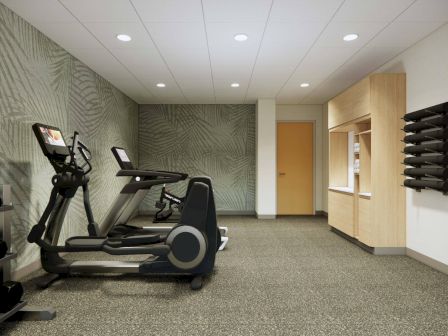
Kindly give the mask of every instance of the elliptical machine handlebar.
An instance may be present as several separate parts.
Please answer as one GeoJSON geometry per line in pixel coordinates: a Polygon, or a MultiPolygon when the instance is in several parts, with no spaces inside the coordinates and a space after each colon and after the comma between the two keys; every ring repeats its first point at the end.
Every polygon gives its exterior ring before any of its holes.
{"type": "Polygon", "coordinates": [[[79,133],[75,130],[72,140],[72,145],[68,147],[70,155],[70,161],[69,166],[73,166],[82,171],[84,176],[90,173],[92,169],[92,166],[90,162],[91,158],[91,153],[87,146],[79,140],[79,133]],[[85,163],[84,165],[80,166],[77,161],[76,156],[76,148],[82,157],[85,163]],[[87,166],[87,169],[84,168],[87,166]]]}

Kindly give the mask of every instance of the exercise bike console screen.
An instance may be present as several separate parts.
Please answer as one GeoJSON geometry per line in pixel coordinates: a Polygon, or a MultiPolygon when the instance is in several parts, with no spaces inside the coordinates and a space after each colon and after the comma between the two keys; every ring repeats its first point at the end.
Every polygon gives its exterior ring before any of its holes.
{"type": "Polygon", "coordinates": [[[111,149],[121,169],[126,170],[133,170],[134,168],[125,150],[125,149],[118,147],[112,147],[111,149]]]}
{"type": "Polygon", "coordinates": [[[37,123],[32,126],[34,132],[43,151],[46,156],[69,156],[69,151],[65,142],[61,131],[59,128],[52,126],[37,123]]]}

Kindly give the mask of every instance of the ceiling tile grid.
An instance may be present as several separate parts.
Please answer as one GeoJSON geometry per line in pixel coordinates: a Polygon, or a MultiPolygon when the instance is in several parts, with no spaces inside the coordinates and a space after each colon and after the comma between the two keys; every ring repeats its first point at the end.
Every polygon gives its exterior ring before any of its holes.
{"type": "Polygon", "coordinates": [[[279,103],[294,103],[321,104],[448,22],[448,0],[212,0],[0,0],[5,5],[11,9],[139,103],[253,103],[258,98],[276,98],[279,103]],[[343,35],[356,32],[360,38],[351,42],[342,41],[343,35]],[[118,34],[127,34],[133,39],[125,44],[116,38],[118,34]],[[234,35],[247,33],[248,41],[235,42],[234,35]],[[302,82],[311,83],[308,88],[299,87],[302,82]],[[164,83],[166,87],[158,88],[157,83],[164,83]],[[231,83],[239,83],[239,87],[231,87],[231,83]]]}

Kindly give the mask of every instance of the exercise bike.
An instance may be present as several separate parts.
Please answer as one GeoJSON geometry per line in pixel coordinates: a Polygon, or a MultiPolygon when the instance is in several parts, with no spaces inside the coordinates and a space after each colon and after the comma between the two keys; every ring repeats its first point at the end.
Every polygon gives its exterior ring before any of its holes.
{"type": "MultiPolygon", "coordinates": [[[[28,234],[28,241],[41,247],[41,262],[45,271],[55,275],[48,278],[48,285],[62,276],[71,274],[112,273],[164,274],[188,275],[192,278],[191,289],[198,289],[202,287],[204,277],[214,270],[217,240],[217,229],[214,202],[210,202],[210,189],[208,185],[198,182],[194,184],[185,204],[179,224],[172,227],[163,239],[160,234],[133,234],[117,237],[109,237],[101,233],[108,230],[95,223],[90,203],[88,185],[92,169],[90,150],[79,139],[78,132],[74,133],[72,145],[67,147],[60,128],[41,124],[33,124],[33,130],[44,154],[53,166],[55,173],[51,180],[53,185],[49,201],[41,218],[28,234]],[[80,187],[83,191],[84,206],[89,230],[88,236],[77,236],[68,238],[63,245],[57,245],[65,216],[71,201],[80,187]],[[59,253],[69,254],[74,252],[100,252],[112,255],[148,255],[143,261],[84,261],[64,259],[59,253]]],[[[123,188],[108,212],[109,217],[120,218],[124,210],[125,203],[120,203],[124,195],[133,195],[140,192],[145,194],[155,185],[178,182],[182,177],[178,174],[156,171],[120,170],[116,175],[134,177],[123,188]]],[[[110,219],[107,223],[113,223],[110,219]]]]}

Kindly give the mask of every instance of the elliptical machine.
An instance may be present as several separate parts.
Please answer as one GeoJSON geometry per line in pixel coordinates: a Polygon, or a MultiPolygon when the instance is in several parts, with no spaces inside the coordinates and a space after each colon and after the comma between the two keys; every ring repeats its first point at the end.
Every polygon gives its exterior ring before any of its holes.
{"type": "MultiPolygon", "coordinates": [[[[40,124],[33,124],[33,130],[44,154],[49,160],[56,172],[52,179],[53,187],[49,201],[43,214],[39,221],[32,229],[28,237],[29,243],[35,243],[41,247],[41,262],[45,271],[57,275],[49,279],[48,285],[62,275],[93,273],[123,273],[188,275],[192,277],[191,288],[198,289],[202,287],[203,277],[211,273],[214,267],[217,241],[217,229],[214,203],[209,201],[210,190],[207,185],[199,182],[194,184],[185,204],[180,222],[169,231],[164,240],[158,234],[143,234],[109,238],[101,235],[102,230],[95,223],[89,200],[89,174],[92,170],[90,150],[78,140],[78,132],[74,133],[72,145],[67,147],[61,131],[56,127],[40,124]],[[79,187],[83,188],[84,206],[88,222],[89,235],[72,237],[66,240],[64,245],[58,245],[59,236],[67,210],[79,187]],[[101,252],[113,255],[147,255],[147,259],[140,261],[86,261],[66,260],[58,254],[73,252],[101,252]],[[84,163],[79,163],[76,152],[82,157],[84,163]]],[[[181,176],[177,174],[155,171],[121,170],[116,174],[120,176],[146,177],[143,181],[134,179],[123,188],[120,195],[133,194],[140,190],[148,191],[154,185],[174,183],[180,180],[181,176]]],[[[119,217],[123,210],[114,202],[107,216],[119,217]]]]}

